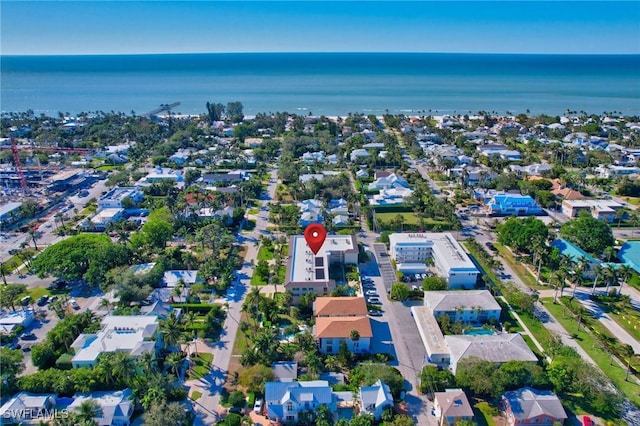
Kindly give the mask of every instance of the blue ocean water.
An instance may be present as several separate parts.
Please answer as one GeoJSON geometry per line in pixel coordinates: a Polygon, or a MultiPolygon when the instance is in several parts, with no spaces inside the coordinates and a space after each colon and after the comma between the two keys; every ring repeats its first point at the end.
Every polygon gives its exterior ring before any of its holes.
{"type": "Polygon", "coordinates": [[[383,113],[475,113],[479,110],[561,114],[568,109],[599,114],[605,111],[619,111],[625,114],[640,114],[640,55],[541,55],[387,53],[256,53],[252,54],[183,54],[75,56],[0,56],[0,109],[4,112],[20,112],[28,109],[49,114],[60,112],[111,111],[144,113],[164,103],[182,102],[174,112],[189,114],[204,113],[206,102],[242,101],[246,115],[280,111],[303,114],[345,115],[350,112],[383,113]]]}

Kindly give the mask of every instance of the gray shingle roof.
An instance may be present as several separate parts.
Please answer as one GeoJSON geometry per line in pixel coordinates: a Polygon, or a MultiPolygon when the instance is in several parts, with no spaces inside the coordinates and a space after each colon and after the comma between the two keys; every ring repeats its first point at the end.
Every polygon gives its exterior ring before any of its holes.
{"type": "Polygon", "coordinates": [[[425,292],[424,300],[426,305],[430,307],[434,312],[453,311],[460,307],[470,310],[477,306],[485,311],[496,310],[501,310],[500,306],[488,290],[470,290],[466,291],[431,291],[425,292]]]}
{"type": "Polygon", "coordinates": [[[526,387],[513,391],[507,392],[502,396],[508,403],[515,418],[522,420],[534,418],[542,415],[546,415],[558,419],[566,419],[567,415],[558,397],[552,391],[543,391],[526,387]]]}

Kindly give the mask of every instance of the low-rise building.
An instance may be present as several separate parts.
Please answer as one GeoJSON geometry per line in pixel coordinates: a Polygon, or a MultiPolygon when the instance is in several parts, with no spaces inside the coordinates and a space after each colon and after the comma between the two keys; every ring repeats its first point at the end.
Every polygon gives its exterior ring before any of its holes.
{"type": "Polygon", "coordinates": [[[513,194],[503,194],[495,194],[487,204],[488,213],[492,215],[536,215],[543,214],[543,210],[536,202],[533,198],[527,195],[513,194]]]}
{"type": "Polygon", "coordinates": [[[428,306],[411,306],[411,312],[416,324],[427,354],[426,363],[432,364],[442,368],[447,368],[450,361],[450,353],[445,341],[444,336],[436,319],[431,310],[428,306]]]}
{"type": "Polygon", "coordinates": [[[538,359],[535,354],[531,351],[521,335],[516,333],[506,333],[495,335],[449,335],[444,337],[450,353],[450,369],[455,375],[459,362],[466,358],[473,357],[500,364],[510,361],[522,361],[536,363],[538,359]]]}
{"type": "Polygon", "coordinates": [[[0,226],[4,226],[9,225],[15,222],[20,216],[20,208],[23,203],[21,202],[10,202],[0,205],[0,226]]]}
{"type": "Polygon", "coordinates": [[[326,296],[335,289],[336,283],[329,275],[331,263],[358,265],[358,247],[354,236],[328,235],[323,245],[317,254],[313,253],[302,235],[291,237],[289,248],[289,256],[286,270],[284,286],[286,290],[290,290],[293,296],[293,303],[298,303],[301,296],[306,293],[313,292],[319,296],[326,296]]]}
{"type": "Polygon", "coordinates": [[[137,315],[131,316],[120,316],[106,315],[101,321],[102,329],[94,334],[80,334],[71,346],[76,351],[71,363],[74,368],[88,367],[92,368],[96,365],[99,357],[102,353],[121,351],[127,352],[132,358],[137,358],[144,353],[150,352],[154,353],[161,345],[161,337],[159,331],[159,322],[157,317],[137,315]]]}
{"type": "Polygon", "coordinates": [[[465,323],[485,323],[491,320],[499,321],[501,311],[501,307],[488,290],[470,290],[466,291],[428,291],[424,293],[424,302],[432,311],[434,316],[437,318],[443,315],[448,315],[452,323],[458,321],[465,323]]]}
{"type": "Polygon", "coordinates": [[[35,312],[31,309],[19,309],[21,310],[9,311],[1,315],[0,316],[0,334],[11,334],[17,326],[27,327],[33,322],[35,318],[35,312]]]}
{"type": "Polygon", "coordinates": [[[615,201],[611,200],[595,200],[564,200],[562,203],[562,213],[571,218],[577,217],[582,210],[589,213],[596,219],[611,223],[616,219],[616,211],[621,209],[625,206],[615,201]]]}
{"type": "Polygon", "coordinates": [[[455,426],[459,421],[466,420],[472,420],[474,415],[473,410],[466,396],[465,392],[461,389],[446,389],[445,392],[434,392],[434,405],[435,415],[438,420],[438,426],[455,426]]]}
{"type": "Polygon", "coordinates": [[[314,314],[315,318],[314,335],[319,344],[320,352],[333,354],[338,353],[342,342],[346,343],[348,349],[354,353],[365,353],[370,351],[371,340],[373,335],[365,299],[361,297],[318,297],[314,303],[314,314]]]}
{"type": "Polygon", "coordinates": [[[427,269],[426,261],[431,258],[443,277],[447,279],[449,288],[472,288],[476,284],[479,271],[466,253],[451,233],[394,233],[389,236],[390,246],[390,255],[394,260],[399,271],[406,273],[424,273],[427,269]]]}
{"type": "Polygon", "coordinates": [[[508,425],[513,426],[523,424],[553,425],[557,423],[563,424],[568,417],[558,397],[552,392],[533,389],[533,388],[526,387],[513,391],[507,392],[502,396],[501,405],[507,419],[508,425]]]}
{"type": "Polygon", "coordinates": [[[128,208],[129,205],[134,206],[143,200],[144,194],[136,187],[115,187],[98,199],[98,209],[119,208],[128,208]]]}
{"type": "Polygon", "coordinates": [[[83,226],[89,230],[96,231],[100,232],[106,230],[110,223],[116,222],[124,218],[124,214],[125,210],[122,208],[105,208],[96,212],[96,214],[91,218],[89,222],[83,226]]]}
{"type": "Polygon", "coordinates": [[[71,412],[79,411],[81,406],[84,401],[91,400],[96,402],[100,408],[99,415],[93,418],[98,426],[129,426],[135,406],[135,402],[133,397],[133,393],[131,389],[116,391],[107,391],[87,393],[79,393],[74,395],[74,400],[66,409],[71,412]]]}

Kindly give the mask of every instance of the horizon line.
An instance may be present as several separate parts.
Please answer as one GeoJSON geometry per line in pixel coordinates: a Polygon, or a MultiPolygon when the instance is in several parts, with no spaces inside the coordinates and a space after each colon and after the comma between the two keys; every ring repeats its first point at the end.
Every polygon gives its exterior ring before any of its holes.
{"type": "Polygon", "coordinates": [[[134,56],[171,55],[246,55],[269,54],[400,54],[466,55],[518,55],[523,56],[527,55],[532,56],[640,56],[640,52],[634,53],[619,53],[597,52],[584,53],[572,52],[562,53],[564,52],[450,52],[428,51],[238,51],[236,52],[146,52],[142,53],[130,52],[88,53],[20,53],[0,54],[0,57],[26,57],[71,56],[77,57],[86,56],[134,56]]]}

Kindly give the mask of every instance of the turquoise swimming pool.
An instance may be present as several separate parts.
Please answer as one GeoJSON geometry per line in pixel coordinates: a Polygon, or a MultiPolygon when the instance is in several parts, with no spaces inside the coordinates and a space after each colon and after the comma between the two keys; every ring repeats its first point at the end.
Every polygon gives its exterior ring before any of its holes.
{"type": "Polygon", "coordinates": [[[466,330],[462,333],[465,335],[494,335],[495,333],[492,329],[484,328],[479,327],[481,328],[474,328],[467,330],[466,330]]]}

